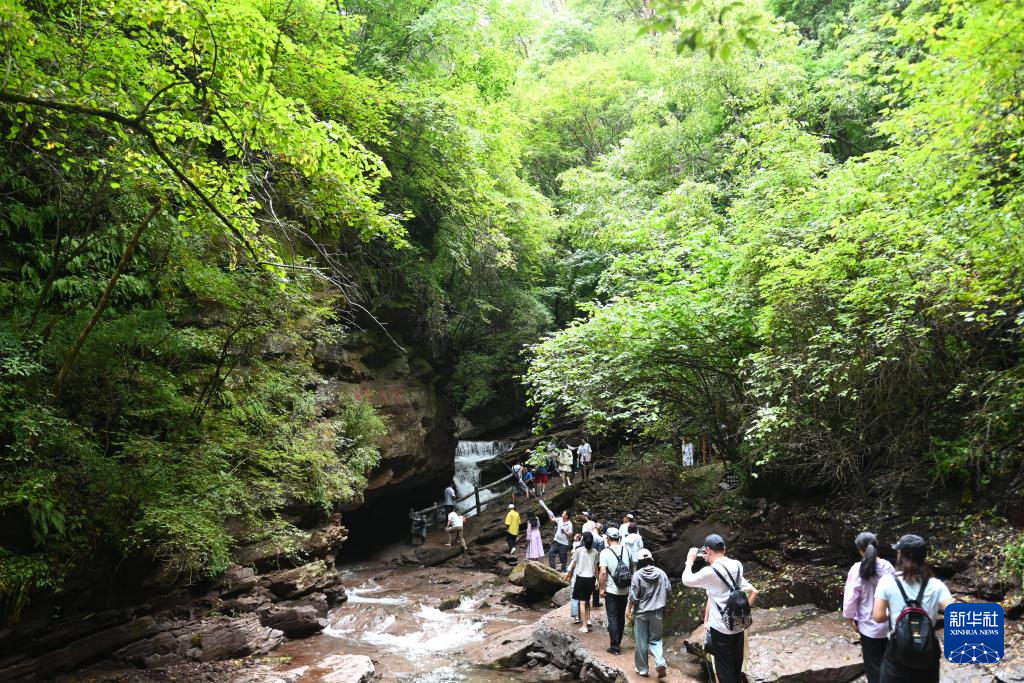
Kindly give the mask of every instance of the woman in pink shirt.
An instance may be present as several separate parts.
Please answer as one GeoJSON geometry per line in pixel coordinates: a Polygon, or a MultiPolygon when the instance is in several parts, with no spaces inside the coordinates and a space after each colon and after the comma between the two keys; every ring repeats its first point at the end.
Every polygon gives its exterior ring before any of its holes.
{"type": "Polygon", "coordinates": [[[878,683],[880,679],[880,668],[888,640],[888,624],[876,622],[872,616],[875,590],[879,580],[885,574],[896,574],[891,562],[878,558],[878,546],[876,536],[869,532],[862,532],[855,538],[855,544],[862,557],[861,561],[854,564],[849,570],[844,593],[843,616],[850,620],[851,625],[859,633],[866,675],[868,683],[878,683]]]}

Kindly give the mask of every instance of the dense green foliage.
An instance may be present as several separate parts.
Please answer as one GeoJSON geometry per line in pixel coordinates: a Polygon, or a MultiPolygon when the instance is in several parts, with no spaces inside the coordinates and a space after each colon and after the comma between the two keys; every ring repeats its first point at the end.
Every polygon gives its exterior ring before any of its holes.
{"type": "Polygon", "coordinates": [[[523,377],[543,425],[566,413],[599,430],[627,430],[662,439],[701,434],[752,475],[828,487],[854,482],[890,487],[923,477],[973,486],[1020,474],[1024,396],[1020,167],[1024,9],[998,0],[576,0],[527,2],[439,0],[97,0],[0,0],[4,74],[0,93],[0,503],[0,594],[15,613],[35,589],[51,590],[87,560],[159,562],[173,576],[216,573],[241,542],[291,539],[288,508],[328,510],[360,496],[386,426],[369,406],[334,395],[315,368],[316,341],[342,338],[353,323],[377,326],[426,352],[443,372],[453,409],[471,415],[509,406],[523,377]]]}
{"type": "MultiPolygon", "coordinates": [[[[834,486],[851,483],[892,486],[936,478],[973,485],[1018,474],[1022,461],[1024,244],[1020,168],[1024,9],[1016,3],[858,0],[851,3],[777,2],[771,7],[799,26],[775,19],[726,61],[710,58],[710,50],[676,53],[673,36],[642,38],[608,28],[618,17],[595,21],[576,53],[542,68],[537,79],[553,91],[564,90],[566,77],[604,89],[587,103],[597,144],[559,140],[556,201],[561,211],[562,260],[571,265],[574,254],[599,252],[605,259],[598,273],[581,273],[596,285],[576,298],[580,318],[536,347],[527,379],[545,420],[565,409],[599,429],[622,427],[661,437],[705,433],[724,457],[743,460],[755,476],[783,472],[787,481],[834,486]]],[[[544,108],[577,106],[572,104],[553,96],[544,108]]],[[[678,2],[683,23],[696,15],[678,2]]]]}

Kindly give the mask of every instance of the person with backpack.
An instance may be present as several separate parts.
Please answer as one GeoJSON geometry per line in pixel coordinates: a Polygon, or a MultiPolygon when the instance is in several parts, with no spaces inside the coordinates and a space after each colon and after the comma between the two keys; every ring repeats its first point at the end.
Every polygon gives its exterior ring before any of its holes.
{"type": "Polygon", "coordinates": [[[601,597],[605,602],[610,644],[606,651],[612,654],[620,654],[621,650],[620,646],[625,624],[625,614],[628,594],[631,582],[630,566],[633,561],[628,552],[620,543],[620,535],[618,529],[613,526],[606,531],[607,545],[601,552],[599,558],[600,575],[598,581],[601,597]]]}
{"type": "Polygon", "coordinates": [[[859,633],[867,683],[879,683],[881,662],[888,643],[888,626],[883,622],[875,621],[873,617],[874,601],[877,584],[882,576],[896,574],[891,563],[878,557],[878,547],[875,535],[866,531],[857,535],[854,542],[862,558],[860,562],[854,563],[849,570],[844,591],[843,616],[850,620],[853,628],[859,633]]]}
{"type": "Polygon", "coordinates": [[[574,577],[572,599],[577,601],[580,607],[583,624],[579,631],[585,633],[589,632],[591,625],[590,597],[593,592],[596,579],[598,559],[598,552],[593,547],[593,535],[589,531],[582,534],[582,544],[574,550],[570,565],[565,574],[565,580],[569,583],[570,577],[574,577]]]}
{"type": "Polygon", "coordinates": [[[649,676],[648,653],[653,657],[659,680],[667,676],[667,668],[663,653],[663,640],[664,612],[670,591],[670,582],[665,572],[655,566],[653,556],[649,550],[641,549],[634,559],[637,570],[632,578],[627,599],[626,620],[634,617],[634,635],[635,645],[634,662],[636,672],[642,677],[649,676]]]}
{"type": "Polygon", "coordinates": [[[628,532],[622,539],[623,545],[629,550],[630,557],[634,558],[634,565],[641,551],[644,547],[642,538],[635,523],[628,524],[628,532]]]}
{"type": "Polygon", "coordinates": [[[874,621],[889,624],[889,640],[880,666],[880,683],[938,683],[941,653],[934,625],[938,612],[955,601],[944,583],[936,578],[926,563],[927,544],[921,536],[906,534],[892,547],[897,551],[896,574],[882,576],[875,591],[873,615],[874,621]]]}
{"type": "Polygon", "coordinates": [[[705,624],[712,653],[716,675],[719,683],[741,683],[745,632],[752,622],[751,608],[759,593],[744,577],[742,564],[737,560],[727,557],[724,539],[719,534],[710,534],[705,539],[703,549],[689,548],[681,581],[686,587],[704,588],[708,597],[707,619],[705,624]],[[692,567],[698,556],[702,557],[708,564],[697,572],[693,572],[692,567]]]}

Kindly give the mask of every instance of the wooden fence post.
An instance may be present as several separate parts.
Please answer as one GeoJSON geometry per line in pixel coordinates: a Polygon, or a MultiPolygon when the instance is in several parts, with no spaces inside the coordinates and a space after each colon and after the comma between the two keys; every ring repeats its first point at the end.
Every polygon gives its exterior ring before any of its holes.
{"type": "Polygon", "coordinates": [[[474,509],[476,514],[480,514],[480,503],[479,488],[474,484],[474,494],[475,504],[474,509]]]}

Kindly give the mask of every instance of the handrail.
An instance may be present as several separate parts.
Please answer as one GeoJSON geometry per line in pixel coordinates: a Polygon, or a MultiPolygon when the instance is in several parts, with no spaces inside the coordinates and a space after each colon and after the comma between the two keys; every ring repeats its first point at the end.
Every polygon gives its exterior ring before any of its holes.
{"type": "MultiPolygon", "coordinates": [[[[428,528],[436,511],[449,506],[444,503],[439,503],[432,506],[419,510],[410,509],[411,533],[415,543],[418,538],[420,543],[425,539],[428,528]]],[[[465,496],[452,502],[456,505],[471,498],[475,498],[475,504],[466,511],[467,513],[473,511],[479,512],[484,505],[491,500],[502,497],[515,489],[514,485],[497,494],[489,500],[482,503],[479,497],[481,489],[489,489],[509,479],[515,478],[515,473],[510,473],[488,484],[474,486],[473,491],[465,496]]]]}

